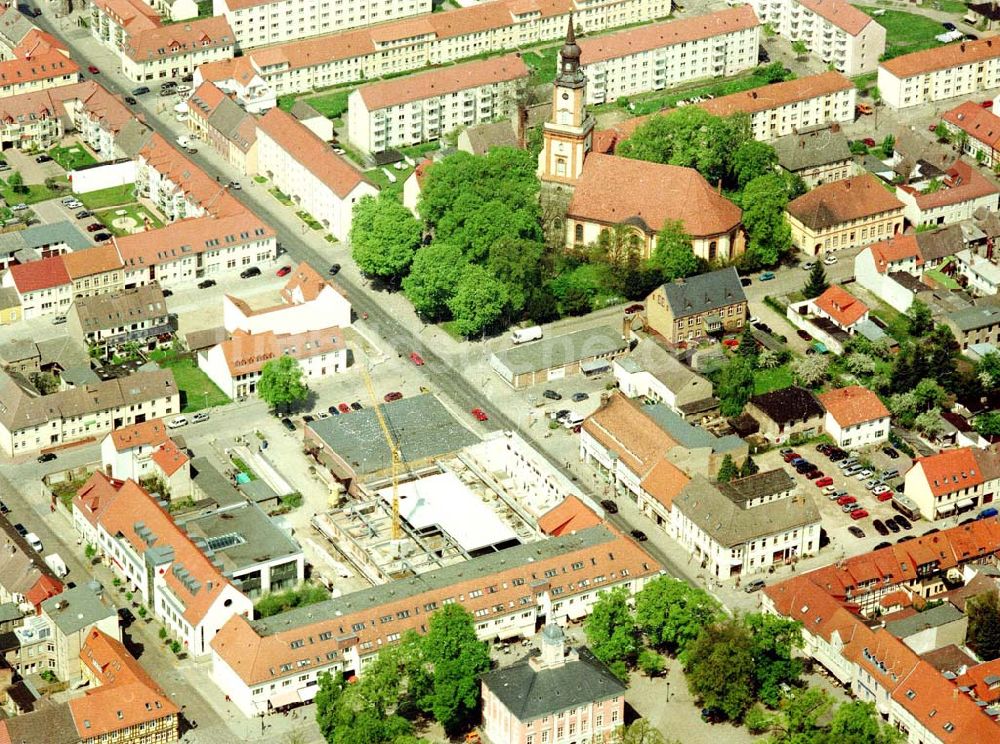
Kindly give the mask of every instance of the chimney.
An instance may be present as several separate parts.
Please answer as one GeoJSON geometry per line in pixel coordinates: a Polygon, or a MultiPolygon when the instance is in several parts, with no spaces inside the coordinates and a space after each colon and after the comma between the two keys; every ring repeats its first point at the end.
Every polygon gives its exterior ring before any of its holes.
{"type": "Polygon", "coordinates": [[[845,180],[844,185],[845,189],[850,192],[851,186],[851,181],[849,180],[845,180]]]}
{"type": "Polygon", "coordinates": [[[966,49],[966,45],[964,42],[960,44],[960,51],[964,53],[966,49]]]}

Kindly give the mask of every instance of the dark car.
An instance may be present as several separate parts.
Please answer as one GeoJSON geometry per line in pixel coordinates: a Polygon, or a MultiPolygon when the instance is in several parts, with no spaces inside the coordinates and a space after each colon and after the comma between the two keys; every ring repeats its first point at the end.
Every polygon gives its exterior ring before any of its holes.
{"type": "Polygon", "coordinates": [[[889,547],[891,547],[892,543],[888,542],[880,542],[880,543],[875,546],[874,546],[873,550],[880,550],[889,547]]]}
{"type": "Polygon", "coordinates": [[[757,579],[752,581],[751,581],[745,585],[744,590],[747,593],[752,593],[759,590],[763,589],[766,585],[765,581],[761,579],[757,579]]]}
{"type": "Polygon", "coordinates": [[[864,531],[860,528],[853,525],[848,528],[849,533],[856,537],[856,538],[861,539],[865,537],[864,531]]]}
{"type": "Polygon", "coordinates": [[[133,96],[139,96],[147,94],[150,92],[150,88],[147,86],[139,86],[131,91],[133,96]]]}
{"type": "Polygon", "coordinates": [[[637,529],[630,530],[630,535],[636,540],[640,542],[644,542],[649,539],[646,534],[642,531],[637,529]]]}
{"type": "Polygon", "coordinates": [[[812,336],[804,330],[800,329],[797,330],[797,334],[802,340],[807,341],[813,341],[812,336]]]}
{"type": "Polygon", "coordinates": [[[907,518],[901,515],[897,515],[895,518],[896,523],[904,530],[908,530],[912,528],[912,525],[907,518]]]}
{"type": "Polygon", "coordinates": [[[189,83],[193,82],[193,77],[194,77],[193,73],[188,73],[183,76],[182,75],[181,81],[185,83],[189,83]]]}
{"type": "Polygon", "coordinates": [[[584,392],[578,392],[573,394],[572,399],[575,402],[581,402],[588,399],[589,395],[584,392]]]}
{"type": "Polygon", "coordinates": [[[891,459],[898,459],[899,454],[894,448],[886,446],[882,450],[882,452],[887,455],[891,459]]]}
{"type": "Polygon", "coordinates": [[[330,405],[327,409],[331,416],[339,416],[340,412],[336,405],[330,405]]]}
{"type": "Polygon", "coordinates": [[[818,470],[814,464],[808,462],[804,462],[795,466],[798,473],[802,475],[805,475],[818,470]]]}
{"type": "Polygon", "coordinates": [[[38,456],[37,462],[42,463],[49,462],[57,459],[57,454],[50,452],[44,453],[38,456]]]}
{"type": "Polygon", "coordinates": [[[251,278],[255,277],[260,276],[261,272],[260,267],[253,266],[243,270],[240,274],[240,278],[245,279],[251,278]]]}
{"type": "Polygon", "coordinates": [[[740,282],[741,280],[741,286],[746,287],[751,286],[753,280],[749,277],[741,277],[740,282]]]}
{"type": "Polygon", "coordinates": [[[927,536],[941,531],[937,528],[933,528],[923,533],[923,536],[927,536]]]}
{"type": "Polygon", "coordinates": [[[78,219],[83,219],[94,216],[92,211],[84,209],[76,213],[75,216],[78,219]]]}
{"type": "Polygon", "coordinates": [[[198,283],[197,287],[200,289],[206,289],[215,286],[216,284],[215,280],[211,279],[207,279],[198,283]]]}
{"type": "Polygon", "coordinates": [[[953,31],[957,30],[957,28],[955,24],[951,22],[942,22],[942,26],[948,31],[953,31]]]}
{"type": "Polygon", "coordinates": [[[403,398],[403,394],[398,391],[393,391],[385,394],[384,399],[385,402],[393,402],[399,400],[403,398]]]}
{"type": "Polygon", "coordinates": [[[883,521],[878,519],[874,519],[872,525],[873,527],[879,535],[885,536],[889,534],[889,530],[883,521]]]}
{"type": "Polygon", "coordinates": [[[895,518],[890,518],[885,520],[885,524],[892,533],[897,533],[901,531],[901,527],[896,523],[895,518]]]}
{"type": "Polygon", "coordinates": [[[341,266],[339,263],[335,263],[330,266],[328,273],[331,276],[337,275],[341,271],[341,266]]]}
{"type": "Polygon", "coordinates": [[[602,507],[609,513],[614,514],[618,512],[618,508],[617,503],[609,499],[605,499],[600,502],[602,507]]]}
{"type": "Polygon", "coordinates": [[[94,65],[88,65],[88,70],[91,74],[95,74],[95,75],[100,73],[100,71],[98,67],[94,65]]]}
{"type": "Polygon", "coordinates": [[[313,416],[309,415],[304,415],[302,418],[304,423],[308,424],[313,422],[315,419],[313,416]]]}
{"type": "Polygon", "coordinates": [[[543,390],[543,397],[552,400],[557,401],[562,399],[562,395],[555,391],[550,389],[543,390]]]}
{"type": "Polygon", "coordinates": [[[289,417],[283,417],[281,420],[282,425],[290,432],[295,432],[296,428],[294,424],[289,417]]]}
{"type": "Polygon", "coordinates": [[[36,157],[35,160],[36,163],[43,163],[50,162],[54,159],[52,157],[46,154],[41,154],[36,157]]]}
{"type": "Polygon", "coordinates": [[[24,526],[24,525],[20,523],[15,523],[14,527],[18,534],[23,537],[27,535],[28,531],[24,526]]]}
{"type": "Polygon", "coordinates": [[[0,501],[0,514],[7,514],[11,511],[10,510],[4,502],[0,501]]]}
{"type": "Polygon", "coordinates": [[[99,232],[94,235],[94,240],[98,242],[102,242],[110,240],[112,236],[110,232],[99,232]]]}
{"type": "Polygon", "coordinates": [[[162,290],[162,293],[165,298],[168,297],[172,296],[173,294],[172,290],[166,288],[162,290]]]}
{"type": "Polygon", "coordinates": [[[90,224],[85,227],[88,232],[97,232],[105,229],[105,225],[99,222],[95,222],[90,224]]]}
{"type": "Polygon", "coordinates": [[[187,153],[190,154],[197,154],[198,152],[197,148],[190,146],[184,148],[187,153]]]}
{"type": "Polygon", "coordinates": [[[359,411],[363,409],[363,405],[358,401],[355,401],[350,404],[351,409],[355,411],[359,411]]]}
{"type": "Polygon", "coordinates": [[[634,314],[645,309],[643,304],[634,304],[629,306],[624,309],[624,314],[629,315],[634,314]]]}
{"type": "Polygon", "coordinates": [[[130,95],[124,97],[124,102],[128,105],[132,106],[137,104],[137,99],[130,95]]]}
{"type": "Polygon", "coordinates": [[[915,539],[913,535],[906,535],[897,540],[897,544],[906,542],[915,539]]]}

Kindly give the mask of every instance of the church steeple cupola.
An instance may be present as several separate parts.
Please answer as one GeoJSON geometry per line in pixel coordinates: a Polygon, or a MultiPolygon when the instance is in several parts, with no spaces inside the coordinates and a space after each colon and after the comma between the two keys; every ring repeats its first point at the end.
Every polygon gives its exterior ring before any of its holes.
{"type": "Polygon", "coordinates": [[[565,42],[560,52],[560,70],[556,81],[557,85],[572,88],[577,88],[585,86],[585,78],[580,66],[581,50],[576,41],[572,15],[571,13],[568,23],[568,28],[565,42]]]}

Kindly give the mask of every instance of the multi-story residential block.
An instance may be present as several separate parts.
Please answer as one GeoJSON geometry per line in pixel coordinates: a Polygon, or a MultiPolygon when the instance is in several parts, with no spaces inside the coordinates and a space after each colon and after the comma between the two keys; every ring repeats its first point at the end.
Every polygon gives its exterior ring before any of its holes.
{"type": "Polygon", "coordinates": [[[198,355],[198,366],[228,396],[234,399],[254,395],[265,364],[286,355],[297,359],[306,379],[320,379],[347,370],[347,348],[342,330],[336,326],[319,330],[280,335],[270,331],[252,334],[238,331],[229,339],[198,355]]]}
{"type": "Polygon", "coordinates": [[[195,657],[209,654],[209,646],[216,633],[232,615],[252,616],[253,604],[218,568],[212,558],[216,549],[210,540],[201,549],[186,531],[176,524],[166,510],[135,482],[112,480],[99,471],[94,473],[73,499],[73,521],[78,531],[100,550],[103,559],[164,625],[182,642],[185,649],[195,657]]]}
{"type": "Polygon", "coordinates": [[[877,445],[888,441],[890,429],[890,413],[875,393],[861,386],[856,385],[829,390],[816,396],[825,411],[825,429],[839,447],[851,449],[877,445]]]}
{"type": "Polygon", "coordinates": [[[813,500],[796,495],[796,482],[784,469],[762,472],[726,483],[713,483],[703,476],[696,474],[674,499],[671,514],[676,539],[709,574],[721,580],[759,573],[781,564],[818,553],[820,545],[820,516],[813,500]]]}
{"type": "Polygon", "coordinates": [[[1000,455],[995,447],[984,450],[973,447],[963,447],[916,459],[913,466],[905,475],[905,493],[917,506],[925,519],[934,520],[951,515],[954,511],[964,512],[993,502],[1000,487],[1000,455]]]}
{"type": "Polygon", "coordinates": [[[873,175],[865,174],[856,177],[819,186],[789,203],[786,208],[786,217],[791,227],[793,244],[806,255],[813,255],[883,241],[902,232],[904,220],[904,204],[895,196],[873,175]]]}
{"type": "Polygon", "coordinates": [[[204,216],[208,204],[224,208],[227,213],[239,212],[238,202],[231,198],[219,182],[211,178],[187,158],[180,154],[176,148],[159,134],[153,134],[137,154],[136,188],[140,195],[148,198],[165,218],[167,222],[204,216]]]}
{"type": "Polygon", "coordinates": [[[244,715],[252,716],[294,701],[311,700],[316,694],[319,676],[325,673],[359,674],[380,649],[397,642],[406,631],[426,632],[428,616],[445,604],[457,602],[474,614],[479,638],[534,636],[537,624],[587,616],[601,591],[624,587],[633,595],[659,573],[660,566],[640,547],[606,524],[484,555],[404,580],[366,588],[310,607],[308,612],[292,611],[256,621],[235,613],[212,640],[212,678],[244,715]]]}
{"type": "Polygon", "coordinates": [[[136,82],[179,77],[193,72],[199,65],[233,57],[236,45],[232,29],[225,17],[217,16],[164,25],[158,12],[141,0],[95,0],[90,7],[90,26],[93,37],[118,55],[122,73],[129,79],[136,82]]]}
{"type": "Polygon", "coordinates": [[[628,96],[671,87],[695,80],[721,76],[730,77],[756,66],[758,62],[760,24],[751,6],[744,5],[712,13],[656,24],[651,24],[604,36],[581,40],[581,67],[589,81],[587,104],[591,105],[612,102],[623,96],[628,96]]]}
{"type": "Polygon", "coordinates": [[[72,283],[61,258],[58,256],[11,266],[0,281],[4,287],[16,290],[22,310],[22,315],[26,319],[48,315],[62,314],[68,309],[72,301],[72,283]]]}
{"type": "Polygon", "coordinates": [[[942,318],[942,322],[951,329],[956,341],[963,351],[976,344],[991,344],[1000,350],[1000,308],[987,305],[978,305],[949,313],[942,318]]]}
{"type": "Polygon", "coordinates": [[[79,81],[79,66],[59,49],[44,46],[25,56],[0,62],[0,97],[5,97],[73,84],[79,81]]]}
{"type": "Polygon", "coordinates": [[[875,70],[879,60],[885,49],[886,31],[868,15],[843,0],[750,0],[762,23],[769,24],[777,33],[793,42],[802,41],[811,52],[838,71],[851,77],[875,70]]]}
{"type": "Polygon", "coordinates": [[[243,56],[201,65],[197,68],[192,82],[196,90],[205,82],[213,83],[226,93],[248,113],[253,114],[263,113],[276,105],[276,97],[272,89],[258,73],[249,57],[243,56]]]}
{"type": "Polygon", "coordinates": [[[332,283],[322,276],[305,261],[294,268],[281,292],[281,304],[255,309],[242,300],[227,294],[223,298],[223,326],[228,333],[240,331],[249,334],[258,334],[268,332],[280,335],[300,333],[334,327],[348,327],[352,321],[352,312],[350,303],[332,283]]]}
{"type": "Polygon", "coordinates": [[[58,595],[42,602],[40,617],[45,620],[52,630],[47,642],[54,646],[50,658],[55,663],[49,665],[59,679],[71,682],[81,681],[87,674],[82,664],[81,653],[93,628],[116,640],[120,638],[119,622],[116,609],[103,595],[103,590],[89,584],[66,589],[58,595]]]}
{"type": "Polygon", "coordinates": [[[557,624],[545,624],[541,633],[540,654],[530,656],[512,665],[489,672],[482,677],[482,731],[492,744],[532,744],[543,741],[559,742],[578,735],[582,741],[598,742],[609,741],[624,722],[625,687],[586,646],[567,650],[563,631],[557,624]]]}
{"type": "Polygon", "coordinates": [[[243,174],[248,175],[256,174],[258,170],[257,153],[257,120],[213,83],[206,82],[198,86],[187,102],[189,113],[187,120],[189,129],[221,155],[229,164],[243,174]]]}
{"type": "Polygon", "coordinates": [[[432,12],[432,0],[366,0],[360,3],[348,3],[341,0],[331,3],[309,0],[305,2],[293,0],[213,0],[213,14],[227,19],[234,30],[239,47],[243,49],[280,43],[360,27],[366,27],[392,20],[432,12]]]}
{"type": "Polygon", "coordinates": [[[49,260],[61,260],[71,281],[71,292],[74,300],[87,297],[121,291],[124,285],[123,264],[114,245],[106,244],[81,251],[68,252],[49,260]]]}
{"type": "Polygon", "coordinates": [[[833,123],[848,123],[854,121],[856,101],[856,86],[840,72],[830,71],[824,73],[773,84],[705,101],[696,105],[717,116],[729,116],[739,112],[750,115],[754,139],[765,141],[792,134],[805,128],[833,123]]]}
{"type": "Polygon", "coordinates": [[[1000,190],[968,163],[959,159],[946,169],[943,176],[931,179],[913,180],[897,188],[896,195],[905,204],[904,215],[910,224],[921,227],[949,224],[971,219],[976,210],[996,211],[1000,204],[1000,190]]]}
{"type": "Polygon", "coordinates": [[[43,397],[25,390],[6,372],[0,370],[0,398],[5,403],[0,408],[0,449],[9,456],[30,453],[83,439],[97,437],[117,428],[153,418],[171,415],[180,412],[179,392],[171,370],[137,371],[126,378],[104,381],[96,384],[70,388],[43,397]]]}
{"type": "Polygon", "coordinates": [[[394,147],[408,146],[440,138],[459,128],[511,117],[516,111],[526,90],[530,71],[519,55],[511,54],[363,85],[350,94],[348,105],[347,121],[349,139],[365,153],[378,153],[394,147]]]}
{"type": "Polygon", "coordinates": [[[994,169],[1000,162],[1000,118],[990,110],[973,101],[966,101],[940,115],[941,120],[949,131],[955,135],[965,134],[965,138],[959,137],[963,153],[970,155],[979,163],[994,169]]]}
{"type": "Polygon", "coordinates": [[[631,398],[642,398],[663,403],[680,415],[686,417],[702,414],[718,405],[718,400],[714,398],[712,382],[699,374],[667,351],[651,337],[641,341],[630,354],[612,362],[612,369],[619,391],[631,398]]]}
{"type": "Polygon", "coordinates": [[[340,240],[346,240],[350,229],[353,205],[363,197],[377,195],[378,189],[353,166],[335,154],[323,141],[290,115],[278,108],[273,108],[258,121],[258,172],[271,179],[275,186],[340,240]]]}
{"type": "Polygon", "coordinates": [[[796,437],[809,438],[814,436],[822,430],[823,420],[823,410],[810,390],[796,386],[791,386],[750,397],[745,407],[745,413],[751,417],[758,423],[760,435],[775,444],[782,444],[796,437]]]}
{"type": "Polygon", "coordinates": [[[148,350],[173,336],[174,328],[162,290],[157,282],[129,289],[87,297],[76,297],[67,314],[67,330],[71,336],[89,347],[97,347],[106,353],[111,352],[128,343],[135,343],[148,350]]]}
{"type": "Polygon", "coordinates": [[[672,344],[704,337],[714,333],[742,331],[747,317],[747,300],[735,268],[727,268],[662,285],[648,296],[646,302],[647,326],[672,344]]]}
{"type": "Polygon", "coordinates": [[[671,0],[597,0],[584,4],[569,0],[552,0],[543,7],[525,5],[519,0],[496,0],[488,2],[342,33],[249,51],[245,56],[254,70],[276,95],[307,91],[409,71],[559,39],[564,36],[572,12],[574,26],[587,34],[667,17],[671,10],[671,0]]]}
{"type": "Polygon", "coordinates": [[[972,96],[980,91],[1000,87],[1000,40],[988,38],[976,41],[963,41],[896,57],[878,65],[878,87],[884,102],[889,106],[899,109],[964,96],[972,96]]]}
{"type": "Polygon", "coordinates": [[[860,170],[850,150],[848,138],[838,126],[828,126],[823,125],[778,138],[771,143],[777,152],[779,166],[788,173],[800,177],[807,188],[813,188],[824,183],[846,179],[859,174],[860,170]]]}
{"type": "Polygon", "coordinates": [[[695,255],[707,261],[731,261],[744,252],[746,240],[742,224],[742,211],[710,185],[696,169],[606,155],[593,152],[587,154],[568,208],[565,223],[567,248],[573,248],[595,243],[603,231],[625,224],[635,236],[642,256],[647,259],[653,252],[659,231],[670,221],[680,221],[691,242],[695,255]]]}

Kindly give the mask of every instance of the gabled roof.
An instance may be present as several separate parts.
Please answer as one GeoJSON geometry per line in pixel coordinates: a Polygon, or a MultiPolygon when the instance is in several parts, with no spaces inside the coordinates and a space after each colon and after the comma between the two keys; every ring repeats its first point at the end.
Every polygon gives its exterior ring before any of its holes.
{"type": "Polygon", "coordinates": [[[182,450],[181,450],[173,440],[168,439],[152,454],[152,459],[163,473],[168,477],[172,476],[175,473],[182,467],[189,462],[189,456],[182,450]]]}
{"type": "Polygon", "coordinates": [[[74,251],[60,255],[66,271],[70,279],[78,279],[116,270],[120,270],[123,266],[122,262],[117,250],[112,244],[98,245],[82,251],[74,251]]]}
{"type": "Polygon", "coordinates": [[[122,44],[122,51],[131,59],[140,64],[155,60],[180,56],[202,54],[209,48],[232,47],[235,43],[235,37],[226,17],[221,15],[205,17],[128,33],[122,44]]]}
{"type": "Polygon", "coordinates": [[[231,338],[219,344],[230,374],[234,376],[259,372],[268,361],[287,355],[299,359],[304,359],[341,350],[346,346],[343,333],[339,327],[330,328],[293,334],[275,334],[271,331],[255,334],[250,334],[237,330],[231,338]]]}
{"type": "Polygon", "coordinates": [[[284,301],[289,304],[298,304],[302,302],[310,302],[316,299],[324,289],[333,287],[332,283],[324,277],[305,260],[296,265],[293,269],[280,293],[284,301]]]}
{"type": "Polygon", "coordinates": [[[1000,118],[989,109],[984,108],[978,103],[974,101],[966,101],[955,107],[941,114],[941,119],[955,126],[966,133],[972,138],[994,148],[1000,148],[1000,118]]]}
{"type": "Polygon", "coordinates": [[[849,221],[893,211],[902,211],[904,206],[875,176],[868,173],[851,178],[820,185],[789,203],[785,210],[811,230],[820,230],[842,224],[849,221]]]}
{"type": "Polygon", "coordinates": [[[868,306],[841,286],[835,284],[830,286],[818,297],[813,300],[813,304],[820,310],[829,316],[842,327],[847,328],[853,325],[863,317],[869,310],[868,306]]]}
{"type": "Polygon", "coordinates": [[[735,268],[728,268],[697,275],[662,285],[654,294],[661,291],[665,294],[667,303],[675,319],[708,312],[732,305],[746,302],[746,297],[741,284],[739,276],[735,268]]]}
{"type": "Polygon", "coordinates": [[[844,0],[798,0],[800,5],[814,12],[835,26],[843,30],[850,35],[857,35],[869,24],[874,22],[872,18],[844,0]]]}
{"type": "Polygon", "coordinates": [[[738,113],[752,114],[789,105],[794,103],[853,89],[853,83],[840,73],[833,70],[818,74],[763,86],[749,90],[719,97],[696,104],[711,114],[718,116],[728,116],[738,113]]]}
{"type": "Polygon", "coordinates": [[[880,64],[880,69],[884,69],[898,78],[904,78],[959,66],[978,63],[1000,56],[1000,42],[991,38],[974,41],[963,41],[932,48],[896,57],[880,64]]]}
{"type": "Polygon", "coordinates": [[[973,693],[978,700],[994,703],[1000,700],[1000,659],[993,660],[970,666],[963,675],[959,676],[955,681],[956,685],[972,688],[973,693]]]}
{"type": "Polygon", "coordinates": [[[816,397],[810,390],[796,386],[791,386],[751,397],[749,402],[773,421],[780,424],[822,417],[823,410],[817,401],[816,397]]]}
{"type": "Polygon", "coordinates": [[[979,468],[971,447],[964,447],[951,450],[946,450],[934,455],[918,458],[915,462],[915,466],[919,466],[934,497],[977,486],[984,482],[983,474],[979,468]]]}
{"type": "Polygon", "coordinates": [[[874,244],[869,248],[875,263],[875,267],[878,272],[884,274],[891,269],[891,264],[910,259],[914,259],[917,266],[923,265],[924,259],[921,254],[920,246],[918,242],[918,236],[914,234],[899,234],[887,240],[874,244]]]}
{"type": "Polygon", "coordinates": [[[919,247],[920,255],[924,262],[937,261],[954,255],[964,249],[964,243],[961,225],[953,224],[916,234],[916,241],[919,247]]]}
{"type": "Polygon", "coordinates": [[[601,523],[600,517],[577,497],[571,494],[560,503],[538,518],[538,528],[548,535],[558,536],[595,526],[601,523]]]}
{"type": "Polygon", "coordinates": [[[959,159],[948,168],[942,182],[942,187],[929,193],[921,193],[912,187],[904,186],[899,187],[911,193],[918,208],[924,210],[964,203],[1000,193],[994,185],[967,162],[959,159]]]}
{"type": "Polygon", "coordinates": [[[63,262],[62,256],[53,256],[22,264],[17,264],[9,268],[10,275],[17,289],[22,295],[28,293],[45,289],[49,289],[69,284],[71,280],[63,262]]]}
{"type": "Polygon", "coordinates": [[[842,428],[853,426],[863,423],[890,417],[890,413],[875,393],[862,386],[855,385],[841,388],[832,389],[817,396],[820,403],[824,408],[842,428]]]}
{"type": "Polygon", "coordinates": [[[109,435],[116,450],[120,452],[125,450],[143,446],[154,447],[165,443],[169,438],[161,418],[154,418],[141,423],[114,429],[109,435]]]}
{"type": "Polygon", "coordinates": [[[842,130],[825,125],[802,130],[796,133],[779,137],[771,142],[778,156],[779,164],[788,171],[795,172],[814,167],[849,161],[853,158],[849,145],[849,140],[842,130]]]}

